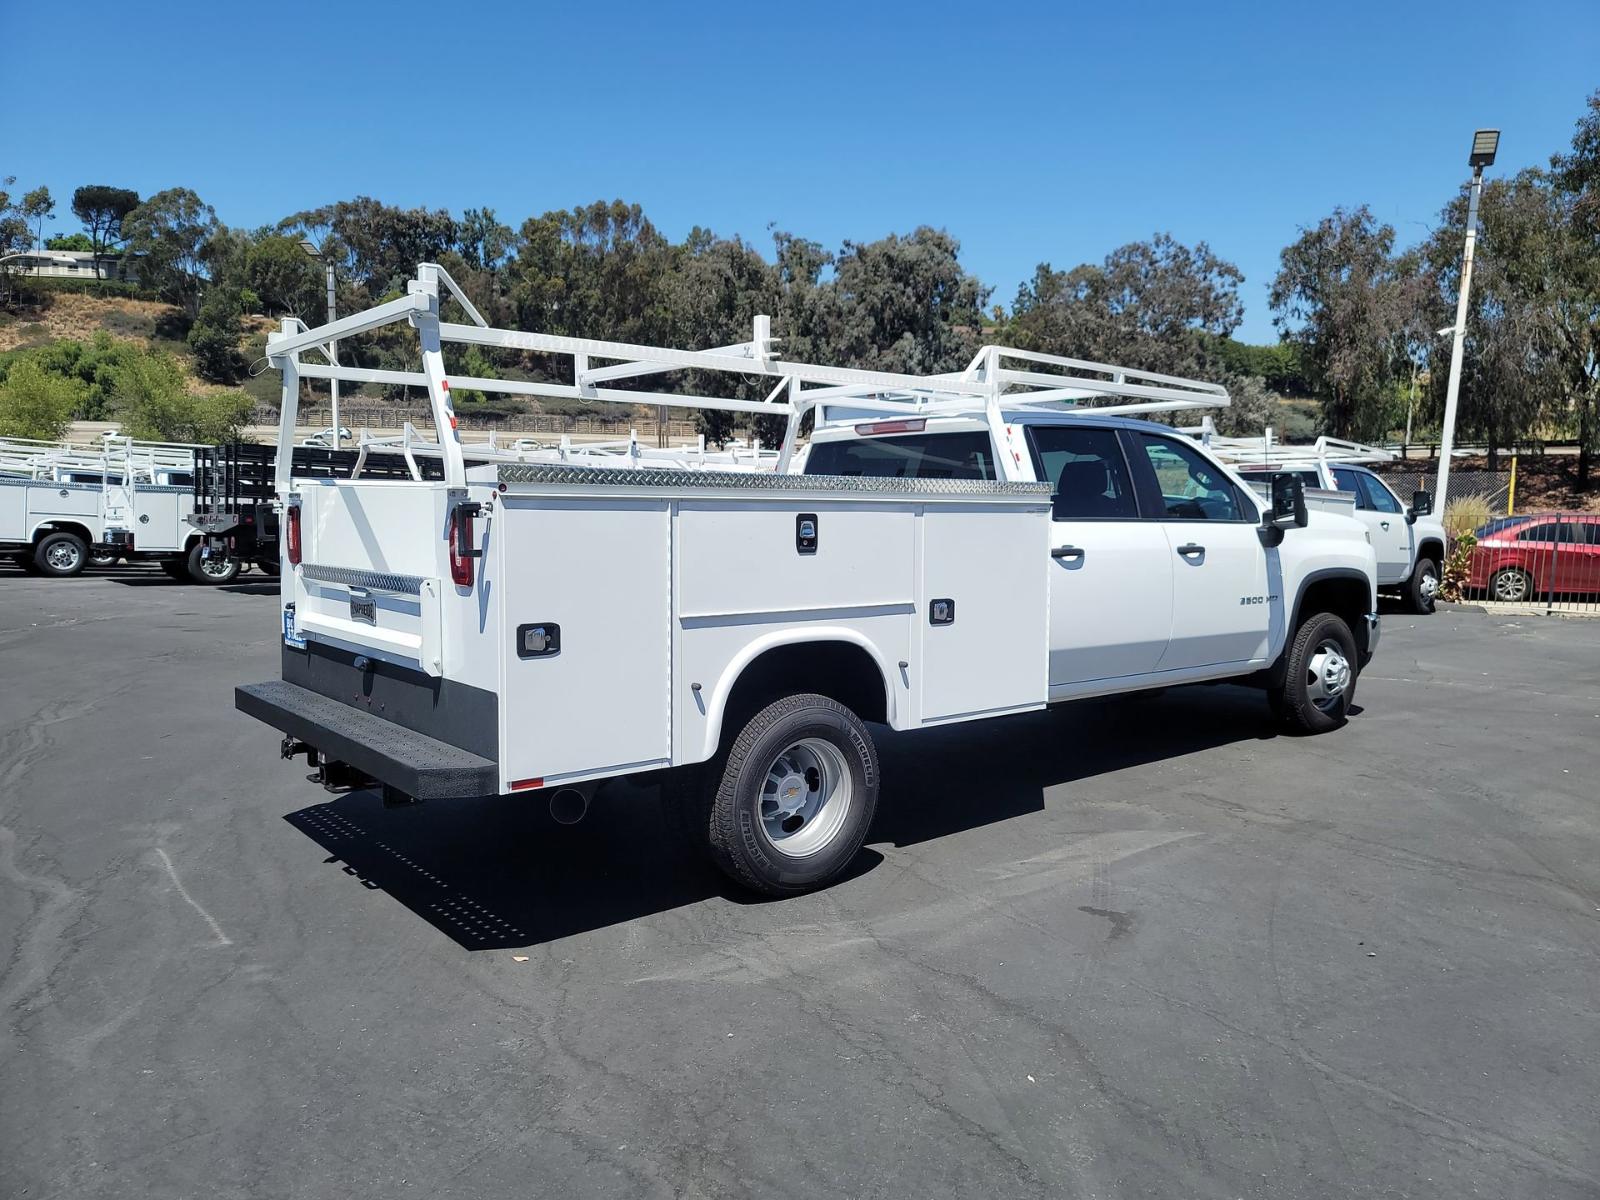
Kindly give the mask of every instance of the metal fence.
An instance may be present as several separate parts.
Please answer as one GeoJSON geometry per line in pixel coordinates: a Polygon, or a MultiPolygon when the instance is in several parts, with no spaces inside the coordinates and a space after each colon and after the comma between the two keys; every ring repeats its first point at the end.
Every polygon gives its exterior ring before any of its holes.
{"type": "Polygon", "coordinates": [[[1455,537],[1444,573],[1442,597],[1482,605],[1495,610],[1600,615],[1600,513],[1548,512],[1495,517],[1471,533],[1455,537]]]}
{"type": "MultiPolygon", "coordinates": [[[[1449,478],[1449,498],[1435,498],[1435,511],[1443,513],[1451,501],[1466,499],[1485,501],[1492,516],[1506,513],[1512,475],[1510,471],[1453,468],[1449,478]]],[[[1386,469],[1379,472],[1387,484],[1407,503],[1417,490],[1433,491],[1436,484],[1436,470],[1421,471],[1386,469]]]]}

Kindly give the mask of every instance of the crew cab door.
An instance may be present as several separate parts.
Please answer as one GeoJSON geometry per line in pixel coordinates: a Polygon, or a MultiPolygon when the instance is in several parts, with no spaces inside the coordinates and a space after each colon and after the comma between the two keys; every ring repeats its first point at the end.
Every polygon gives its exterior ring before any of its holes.
{"type": "Polygon", "coordinates": [[[1070,425],[1029,425],[1026,431],[1038,478],[1055,484],[1051,529],[1049,682],[1053,697],[1065,694],[1075,684],[1147,673],[1155,670],[1167,646],[1173,618],[1173,560],[1160,524],[1141,519],[1131,471],[1117,431],[1074,423],[1070,425]]]}
{"type": "Polygon", "coordinates": [[[1332,470],[1338,490],[1355,493],[1357,500],[1357,517],[1367,526],[1377,559],[1379,584],[1401,583],[1409,575],[1412,555],[1412,528],[1405,518],[1403,506],[1381,482],[1369,473],[1346,467],[1336,467],[1332,470]]]}
{"type": "Polygon", "coordinates": [[[1161,671],[1255,663],[1266,658],[1271,612],[1282,603],[1268,557],[1258,535],[1259,510],[1244,490],[1192,445],[1171,436],[1141,432],[1127,435],[1142,507],[1156,514],[1173,572],[1173,618],[1170,642],[1158,665],[1161,671]]]}

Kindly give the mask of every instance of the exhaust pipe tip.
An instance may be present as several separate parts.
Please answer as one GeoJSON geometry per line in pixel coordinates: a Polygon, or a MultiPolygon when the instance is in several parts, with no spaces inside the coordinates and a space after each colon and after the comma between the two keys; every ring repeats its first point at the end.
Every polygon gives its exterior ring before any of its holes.
{"type": "Polygon", "coordinates": [[[552,794],[549,803],[549,811],[553,820],[562,825],[575,825],[585,818],[589,805],[589,797],[583,792],[574,788],[562,788],[552,794]]]}

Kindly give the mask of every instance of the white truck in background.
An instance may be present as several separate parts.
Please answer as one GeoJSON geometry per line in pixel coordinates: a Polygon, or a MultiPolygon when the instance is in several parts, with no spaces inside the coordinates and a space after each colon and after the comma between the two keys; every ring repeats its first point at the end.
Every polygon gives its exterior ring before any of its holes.
{"type": "Polygon", "coordinates": [[[380,784],[388,801],[537,794],[558,819],[577,819],[605,779],[659,778],[670,825],[746,886],[777,896],[824,885],[843,871],[868,834],[881,779],[869,722],[906,730],[1023,712],[1081,697],[1225,679],[1263,687],[1288,728],[1314,734],[1343,724],[1360,670],[1378,645],[1375,556],[1363,529],[1348,517],[1307,508],[1298,478],[1280,474],[1263,501],[1221,462],[1172,431],[1123,414],[1226,405],[1221,387],[990,346],[964,372],[928,378],[783,361],[761,316],[750,342],[708,351],[682,351],[488,328],[442,269],[425,263],[406,296],[308,332],[287,323],[266,348],[283,381],[281,445],[291,437],[303,379],[422,386],[432,404],[442,479],[296,478],[290,456],[279,455],[275,478],[282,523],[282,677],[236,689],[237,707],[282,732],[284,757],[304,753],[328,786],[380,784]],[[451,388],[788,415],[788,433],[772,471],[609,469],[539,461],[473,461],[461,452],[451,388]],[[572,384],[447,375],[440,350],[446,341],[569,358],[572,384]],[[401,321],[418,329],[421,371],[336,366],[332,342],[401,321]],[[766,401],[609,386],[683,370],[772,381],[766,401]],[[456,295],[472,324],[441,320],[442,288],[456,295]],[[802,471],[794,449],[806,413],[816,421],[802,471]]]}
{"type": "Polygon", "coordinates": [[[1234,466],[1247,480],[1260,487],[1274,473],[1289,472],[1301,477],[1307,489],[1326,489],[1352,496],[1356,518],[1367,528],[1376,554],[1379,588],[1397,593],[1412,613],[1433,613],[1448,542],[1441,520],[1433,514],[1433,496],[1427,491],[1415,491],[1409,504],[1402,501],[1370,464],[1396,461],[1397,455],[1387,449],[1323,435],[1308,447],[1274,442],[1270,429],[1264,438],[1210,438],[1211,451],[1234,466]]]}
{"type": "Polygon", "coordinates": [[[225,582],[238,572],[238,564],[200,562],[200,533],[187,522],[193,485],[195,445],[141,441],[110,434],[91,442],[45,442],[0,438],[0,550],[28,571],[55,577],[75,576],[89,565],[109,566],[121,559],[154,560],[174,578],[191,578],[199,582],[225,582]]]}

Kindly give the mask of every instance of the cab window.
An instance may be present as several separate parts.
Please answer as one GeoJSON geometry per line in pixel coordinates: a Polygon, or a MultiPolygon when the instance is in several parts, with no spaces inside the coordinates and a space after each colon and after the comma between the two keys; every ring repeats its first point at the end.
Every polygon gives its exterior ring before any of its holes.
{"type": "Polygon", "coordinates": [[[806,459],[805,473],[809,475],[833,475],[850,477],[989,480],[996,479],[989,437],[984,431],[841,440],[813,444],[806,459]]]}
{"type": "Polygon", "coordinates": [[[1365,500],[1364,507],[1383,513],[1399,513],[1403,510],[1400,503],[1381,481],[1374,476],[1364,472],[1356,472],[1356,478],[1361,490],[1360,494],[1365,500]]]}
{"type": "Polygon", "coordinates": [[[1360,486],[1358,473],[1347,468],[1335,467],[1332,471],[1338,491],[1352,493],[1356,498],[1357,507],[1361,509],[1368,509],[1370,505],[1360,486]]]}
{"type": "Polygon", "coordinates": [[[1154,473],[1167,519],[1232,521],[1247,520],[1243,502],[1231,480],[1217,467],[1192,448],[1165,437],[1142,433],[1136,435],[1154,473]]]}
{"type": "Polygon", "coordinates": [[[1055,490],[1053,498],[1053,520],[1108,519],[1130,519],[1139,516],[1131,478],[1117,435],[1114,430],[1060,426],[1031,426],[1027,429],[1039,479],[1051,482],[1055,490]]]}

